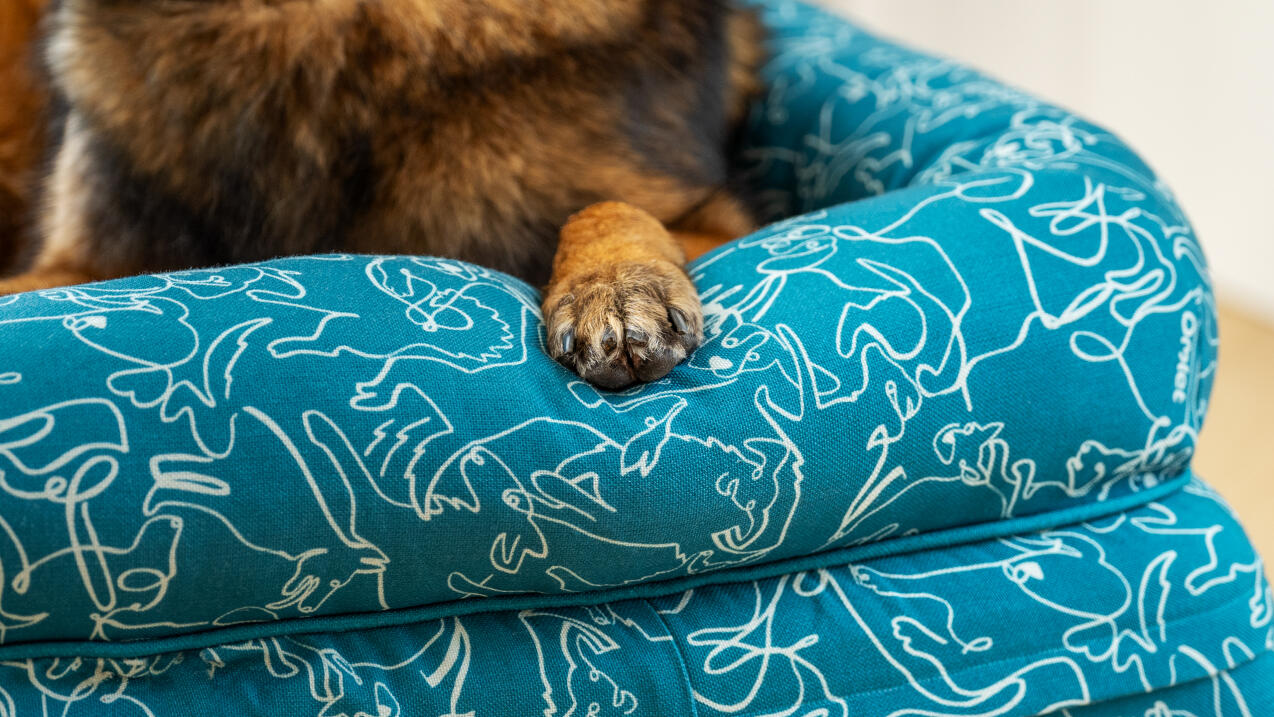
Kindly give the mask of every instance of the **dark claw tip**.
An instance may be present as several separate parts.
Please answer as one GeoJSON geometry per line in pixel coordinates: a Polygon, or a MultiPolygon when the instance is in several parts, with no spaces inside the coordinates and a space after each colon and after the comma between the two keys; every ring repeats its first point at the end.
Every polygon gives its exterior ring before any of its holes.
{"type": "Polygon", "coordinates": [[[647,334],[639,329],[633,328],[627,328],[626,333],[626,341],[637,344],[645,344],[648,338],[647,334]]]}
{"type": "Polygon", "coordinates": [[[575,333],[573,329],[569,329],[562,335],[561,342],[561,346],[563,354],[568,354],[572,352],[575,342],[575,333]]]}
{"type": "Polygon", "coordinates": [[[615,331],[609,325],[604,331],[601,338],[602,338],[603,348],[608,352],[616,348],[617,343],[615,331]]]}
{"type": "Polygon", "coordinates": [[[676,308],[670,308],[668,313],[672,323],[677,332],[683,334],[688,333],[689,329],[689,324],[688,319],[683,312],[676,308]]]}

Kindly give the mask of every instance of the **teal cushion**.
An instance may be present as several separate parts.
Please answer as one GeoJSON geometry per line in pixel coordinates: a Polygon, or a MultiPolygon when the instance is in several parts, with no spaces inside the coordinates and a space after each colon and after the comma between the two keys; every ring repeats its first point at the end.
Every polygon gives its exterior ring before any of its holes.
{"type": "Polygon", "coordinates": [[[11,715],[242,715],[557,717],[561,715],[639,715],[655,717],[795,714],[835,717],[1032,715],[1067,708],[1076,717],[1260,717],[1274,713],[1274,658],[1268,645],[1270,611],[1258,559],[1228,510],[1201,483],[1124,514],[1035,533],[646,598],[583,606],[546,606],[435,618],[392,627],[236,640],[210,647],[122,659],[0,661],[0,690],[7,690],[11,715]]]}
{"type": "Polygon", "coordinates": [[[906,51],[804,5],[776,1],[764,6],[776,50],[739,159],[760,188],[758,209],[778,222],[699,260],[691,269],[707,307],[707,342],[665,380],[613,394],[589,387],[546,357],[535,289],[499,273],[434,257],[321,256],[151,276],[0,299],[0,653],[0,686],[15,704],[128,705],[112,689],[164,714],[218,694],[237,712],[339,714],[343,699],[369,714],[444,712],[586,714],[599,704],[625,714],[764,713],[800,705],[837,714],[885,714],[892,703],[927,714],[974,714],[1017,690],[1003,714],[1021,714],[1228,674],[1270,648],[1270,589],[1242,532],[1187,471],[1216,367],[1216,320],[1210,282],[1190,225],[1151,171],[1109,132],[955,64],[906,51]],[[911,581],[937,575],[949,588],[916,591],[911,581]]]}

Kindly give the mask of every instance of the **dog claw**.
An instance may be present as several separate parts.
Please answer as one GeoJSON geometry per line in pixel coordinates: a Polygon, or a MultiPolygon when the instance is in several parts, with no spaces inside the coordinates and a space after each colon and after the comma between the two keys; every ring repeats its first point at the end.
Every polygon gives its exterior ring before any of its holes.
{"type": "Polygon", "coordinates": [[[634,384],[660,380],[689,355],[702,342],[702,321],[695,287],[678,265],[670,263],[664,264],[619,265],[608,274],[587,275],[574,282],[561,298],[553,298],[545,309],[546,336],[553,337],[548,346],[550,352],[564,366],[599,388],[609,390],[621,390],[634,384]]]}
{"type": "Polygon", "coordinates": [[[685,334],[689,331],[689,323],[687,318],[683,312],[676,308],[670,308],[668,312],[671,322],[678,333],[685,334]]]}

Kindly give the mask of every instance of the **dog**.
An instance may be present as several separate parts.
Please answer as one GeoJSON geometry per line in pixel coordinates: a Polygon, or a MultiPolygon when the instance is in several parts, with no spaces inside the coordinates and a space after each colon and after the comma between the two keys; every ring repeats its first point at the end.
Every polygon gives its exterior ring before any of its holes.
{"type": "Polygon", "coordinates": [[[20,276],[0,280],[0,295],[142,273],[323,252],[430,254],[480,263],[542,285],[547,353],[599,388],[618,389],[663,377],[703,340],[702,306],[684,267],[688,254],[752,231],[756,222],[730,181],[729,147],[758,88],[766,36],[755,13],[722,0],[50,0],[42,52],[48,91],[50,153],[38,217],[38,243],[20,276]]]}

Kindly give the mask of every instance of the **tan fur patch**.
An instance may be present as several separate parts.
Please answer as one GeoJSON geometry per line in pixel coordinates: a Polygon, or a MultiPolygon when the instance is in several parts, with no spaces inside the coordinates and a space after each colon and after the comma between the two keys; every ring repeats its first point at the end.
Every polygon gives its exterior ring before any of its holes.
{"type": "Polygon", "coordinates": [[[11,269],[29,238],[32,204],[39,161],[43,151],[42,130],[44,95],[38,85],[33,66],[34,39],[44,0],[3,0],[0,4],[0,275],[11,269]]]}
{"type": "Polygon", "coordinates": [[[702,341],[703,313],[696,289],[682,267],[686,258],[679,244],[655,217],[633,206],[619,202],[604,202],[590,207],[572,217],[563,228],[551,280],[543,302],[548,354],[596,385],[615,390],[639,381],[652,381],[664,376],[702,341]]]}

